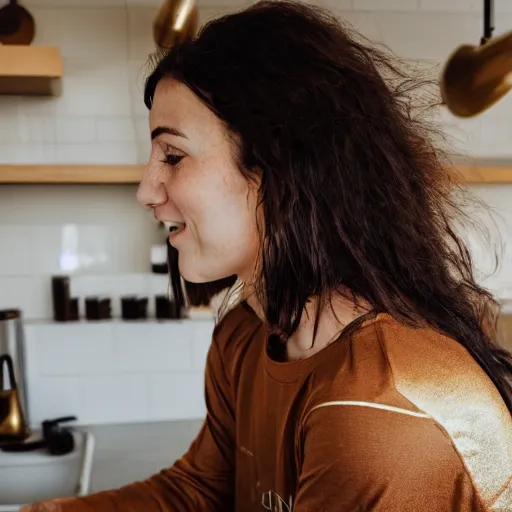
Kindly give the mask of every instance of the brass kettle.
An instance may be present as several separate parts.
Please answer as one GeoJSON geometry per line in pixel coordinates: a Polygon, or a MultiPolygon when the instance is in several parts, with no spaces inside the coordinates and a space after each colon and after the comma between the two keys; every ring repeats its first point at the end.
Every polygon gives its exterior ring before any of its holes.
{"type": "Polygon", "coordinates": [[[21,441],[30,436],[30,430],[27,425],[21,405],[14,374],[13,362],[11,356],[3,354],[0,358],[0,444],[21,441]],[[4,366],[7,366],[10,385],[10,389],[4,389],[4,366]]]}
{"type": "Polygon", "coordinates": [[[196,36],[198,25],[198,10],[194,0],[166,0],[159,10],[153,23],[153,39],[157,46],[161,48],[170,48],[175,45],[189,40],[196,36]]]}

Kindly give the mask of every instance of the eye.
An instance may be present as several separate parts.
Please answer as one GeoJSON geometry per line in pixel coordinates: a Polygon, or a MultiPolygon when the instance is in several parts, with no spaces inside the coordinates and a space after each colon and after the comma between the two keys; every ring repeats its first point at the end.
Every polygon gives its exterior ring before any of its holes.
{"type": "Polygon", "coordinates": [[[166,153],[162,162],[167,164],[171,166],[175,166],[179,164],[179,162],[185,157],[183,156],[170,153],[166,153]]]}

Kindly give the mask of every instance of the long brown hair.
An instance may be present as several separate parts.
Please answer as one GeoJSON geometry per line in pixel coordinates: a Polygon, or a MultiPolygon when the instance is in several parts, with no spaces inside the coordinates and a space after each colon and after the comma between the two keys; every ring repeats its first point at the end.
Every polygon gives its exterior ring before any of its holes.
{"type": "Polygon", "coordinates": [[[391,53],[368,42],[323,9],[291,1],[263,1],[236,13],[227,15],[205,25],[194,40],[178,45],[157,58],[156,66],[146,82],[145,103],[150,109],[157,82],[166,75],[183,82],[221,119],[232,134],[241,172],[249,179],[261,178],[260,194],[263,211],[261,272],[254,288],[270,327],[289,336],[297,329],[306,303],[312,296],[325,297],[343,288],[369,302],[376,312],[386,312],[411,325],[429,325],[462,343],[490,377],[512,412],[512,356],[495,343],[497,304],[490,293],[476,283],[470,254],[454,225],[468,218],[458,202],[464,189],[455,182],[444,153],[436,147],[431,124],[419,115],[412,99],[424,98],[425,84],[410,77],[391,53]]]}

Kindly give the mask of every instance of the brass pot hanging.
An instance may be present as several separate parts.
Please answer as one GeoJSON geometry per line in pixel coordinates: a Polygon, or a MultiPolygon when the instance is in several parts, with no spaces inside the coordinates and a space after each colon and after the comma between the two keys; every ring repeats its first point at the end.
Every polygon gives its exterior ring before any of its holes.
{"type": "Polygon", "coordinates": [[[154,41],[159,48],[168,48],[191,39],[196,35],[198,28],[198,11],[194,0],[166,0],[159,10],[153,24],[153,35],[154,41]]]}
{"type": "Polygon", "coordinates": [[[497,38],[493,39],[481,46],[464,45],[457,49],[448,60],[441,77],[441,91],[443,102],[454,115],[465,118],[475,116],[486,110],[496,103],[512,89],[512,32],[497,38]]]}
{"type": "Polygon", "coordinates": [[[455,50],[448,60],[441,75],[440,85],[443,102],[454,115],[465,118],[475,116],[483,112],[499,101],[512,87],[512,32],[497,38],[492,38],[494,27],[494,0],[484,0],[483,4],[484,24],[484,32],[480,42],[480,46],[464,45],[455,50]]]}

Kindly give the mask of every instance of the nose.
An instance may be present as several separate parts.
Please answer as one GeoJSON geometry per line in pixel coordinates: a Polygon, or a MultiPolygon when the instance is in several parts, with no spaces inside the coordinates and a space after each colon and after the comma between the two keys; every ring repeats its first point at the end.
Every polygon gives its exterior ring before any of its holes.
{"type": "Polygon", "coordinates": [[[136,195],[137,200],[141,206],[148,209],[167,203],[168,198],[167,192],[164,183],[160,174],[153,169],[150,163],[144,169],[142,176],[136,195]]]}

